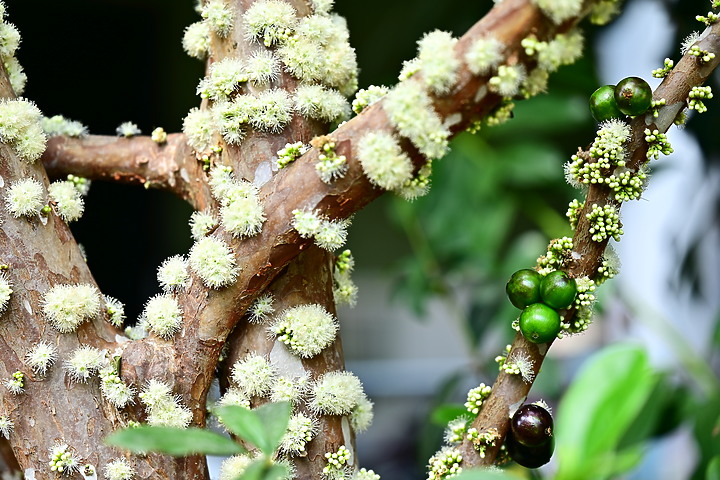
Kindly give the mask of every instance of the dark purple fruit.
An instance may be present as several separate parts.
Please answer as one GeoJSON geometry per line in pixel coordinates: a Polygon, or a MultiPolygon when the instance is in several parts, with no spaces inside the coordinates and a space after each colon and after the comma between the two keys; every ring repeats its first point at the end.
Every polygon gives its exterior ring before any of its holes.
{"type": "Polygon", "coordinates": [[[614,98],[615,86],[613,85],[604,85],[596,90],[591,96],[589,102],[589,107],[592,115],[598,123],[615,118],[623,118],[624,114],[620,110],[614,98]]]}
{"type": "Polygon", "coordinates": [[[523,445],[516,440],[511,430],[509,430],[505,440],[505,445],[510,458],[518,464],[527,468],[537,468],[549,462],[554,451],[555,442],[553,437],[546,443],[538,447],[530,447],[523,445]]]}
{"type": "Polygon", "coordinates": [[[646,81],[638,77],[629,77],[620,81],[616,86],[614,92],[614,97],[620,111],[627,115],[636,116],[646,112],[650,107],[652,100],[652,89],[646,81]]]}
{"type": "Polygon", "coordinates": [[[517,308],[522,309],[529,305],[540,301],[540,286],[542,278],[537,271],[529,269],[523,269],[515,272],[506,285],[506,293],[511,303],[517,308]]]}
{"type": "Polygon", "coordinates": [[[539,405],[533,404],[525,404],[520,407],[512,417],[510,426],[516,441],[521,444],[528,447],[537,447],[546,443],[552,439],[553,435],[553,419],[550,413],[544,408],[539,405]]]}
{"type": "Polygon", "coordinates": [[[564,271],[556,270],[543,277],[540,286],[540,295],[543,303],[555,309],[562,309],[566,308],[572,304],[575,298],[577,291],[576,281],[567,275],[564,271]]]}

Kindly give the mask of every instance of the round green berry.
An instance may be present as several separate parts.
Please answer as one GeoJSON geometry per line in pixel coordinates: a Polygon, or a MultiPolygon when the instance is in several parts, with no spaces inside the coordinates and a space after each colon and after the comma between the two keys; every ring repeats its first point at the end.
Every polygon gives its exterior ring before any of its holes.
{"type": "Polygon", "coordinates": [[[652,100],[652,89],[646,81],[638,77],[629,77],[620,81],[616,86],[614,92],[614,97],[620,111],[627,115],[636,116],[646,112],[650,107],[652,100]]]}
{"type": "Polygon", "coordinates": [[[528,341],[539,344],[548,342],[554,339],[560,331],[561,325],[560,317],[557,311],[547,305],[540,303],[536,303],[526,307],[522,312],[520,316],[519,323],[520,330],[523,335],[528,341]]]}
{"type": "Polygon", "coordinates": [[[506,293],[511,303],[517,308],[522,309],[529,305],[540,301],[540,286],[542,278],[537,271],[529,269],[523,269],[515,272],[506,285],[506,293]]]}
{"type": "Polygon", "coordinates": [[[624,117],[624,114],[620,110],[615,100],[615,85],[604,85],[596,90],[591,96],[589,101],[589,105],[591,113],[597,122],[602,122],[611,119],[624,117]]]}
{"type": "Polygon", "coordinates": [[[556,270],[546,275],[542,280],[540,286],[540,294],[542,302],[555,309],[563,309],[569,307],[573,302],[577,292],[577,287],[575,279],[571,278],[564,271],[556,270]]]}

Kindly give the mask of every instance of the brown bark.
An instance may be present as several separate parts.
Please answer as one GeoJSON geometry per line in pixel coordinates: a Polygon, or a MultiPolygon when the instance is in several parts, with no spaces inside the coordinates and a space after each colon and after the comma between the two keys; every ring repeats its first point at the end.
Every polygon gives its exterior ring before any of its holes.
{"type": "MultiPolygon", "coordinates": [[[[0,373],[5,379],[22,366],[22,359],[31,344],[42,339],[58,344],[61,359],[82,342],[123,353],[123,378],[137,387],[150,378],[166,378],[194,414],[194,424],[204,425],[205,401],[221,350],[234,328],[238,332],[231,340],[231,358],[249,350],[269,352],[281,347],[268,340],[261,328],[242,324],[236,326],[253,300],[274,282],[281,303],[316,301],[330,307],[333,299],[328,294],[329,263],[327,255],[300,238],[290,224],[293,209],[317,210],[333,219],[350,216],[382,193],[368,182],[354,156],[354,143],[365,131],[393,130],[380,102],[332,133],[338,153],[350,159],[346,176],[326,186],[314,172],[318,153],[315,149],[262,185],[261,194],[267,218],[261,234],[245,240],[234,239],[220,227],[213,235],[230,243],[242,270],[235,284],[221,290],[208,290],[196,276],[178,297],[183,309],[185,324],[171,342],[154,338],[117,344],[114,330],[100,319],[82,326],[75,334],[56,335],[39,315],[42,293],[55,283],[92,282],[91,276],[66,226],[52,215],[45,227],[37,220],[11,219],[4,210],[0,214],[5,221],[0,242],[4,247],[3,262],[10,265],[15,292],[0,328],[0,351],[3,361],[0,373]],[[313,268],[320,269],[301,293],[297,282],[313,268]]],[[[101,465],[118,453],[102,445],[102,437],[127,421],[102,400],[95,385],[70,385],[56,366],[42,383],[29,377],[27,393],[19,397],[3,396],[3,407],[17,423],[11,442],[22,468],[35,468],[44,479],[48,449],[57,441],[69,442],[86,461],[101,465]]],[[[196,207],[218,209],[210,197],[204,172],[180,136],[176,135],[163,148],[142,137],[129,140],[91,137],[78,140],[52,139],[43,160],[55,176],[69,173],[122,181],[146,183],[173,191],[196,207]]],[[[490,33],[506,44],[507,61],[529,63],[519,42],[532,32],[542,40],[571,27],[577,18],[555,27],[527,0],[504,0],[459,41],[455,51],[459,58],[474,40],[490,33]]],[[[308,140],[320,130],[297,116],[282,135],[251,134],[241,148],[224,148],[221,163],[232,165],[239,176],[252,180],[260,163],[269,163],[277,150],[290,140],[308,140]]],[[[475,77],[462,65],[457,86],[448,96],[433,99],[435,108],[444,120],[452,116],[454,133],[496,108],[501,98],[489,93],[477,99],[477,91],[487,85],[487,77],[475,77]]],[[[504,436],[509,409],[524,399],[531,385],[502,373],[475,425],[480,428],[496,427],[504,436]]],[[[197,457],[176,460],[156,454],[133,460],[141,478],[206,478],[204,463],[197,457]]],[[[569,269],[576,276],[593,273],[605,244],[588,243],[584,233],[587,226],[581,223],[575,240],[582,258],[569,269]]],[[[48,183],[40,166],[23,166],[7,147],[2,147],[0,173],[6,182],[32,174],[48,183]]],[[[213,62],[230,55],[244,56],[255,47],[246,42],[239,26],[228,40],[213,39],[213,62]]],[[[312,376],[343,366],[339,340],[317,359],[302,364],[312,376]]],[[[323,452],[350,440],[339,433],[335,419],[328,419],[323,436],[311,449],[309,459],[319,458],[323,452]]],[[[690,75],[665,79],[671,91],[687,91],[701,79],[690,75]]],[[[526,349],[538,370],[545,352],[519,336],[512,347],[526,349]]],[[[482,461],[467,444],[463,446],[466,465],[492,463],[496,452],[490,451],[482,461]]],[[[316,477],[319,461],[310,466],[297,465],[307,478],[316,477]]],[[[283,75],[277,86],[293,88],[295,80],[283,75]]],[[[143,419],[138,405],[128,411],[130,418],[143,419]]],[[[238,18],[250,1],[236,1],[238,18]]],[[[301,15],[308,12],[307,4],[295,2],[301,15]]],[[[406,144],[406,150],[420,163],[416,150],[406,144]]],[[[640,124],[633,123],[636,143],[640,124]]],[[[408,81],[423,81],[419,76],[408,81]]]]}

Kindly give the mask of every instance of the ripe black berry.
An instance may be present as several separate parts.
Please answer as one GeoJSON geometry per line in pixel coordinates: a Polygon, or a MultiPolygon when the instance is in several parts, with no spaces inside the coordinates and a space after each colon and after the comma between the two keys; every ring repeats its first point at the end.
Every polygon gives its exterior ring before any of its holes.
{"type": "Polygon", "coordinates": [[[551,415],[546,409],[539,405],[535,404],[525,404],[518,409],[512,417],[510,426],[516,441],[521,444],[528,447],[537,447],[550,441],[553,436],[553,420],[551,415]]]}
{"type": "Polygon", "coordinates": [[[554,451],[555,442],[553,437],[546,443],[537,447],[530,447],[523,445],[516,440],[511,430],[509,430],[505,440],[505,445],[510,458],[518,464],[527,468],[537,468],[549,462],[554,451]]]}

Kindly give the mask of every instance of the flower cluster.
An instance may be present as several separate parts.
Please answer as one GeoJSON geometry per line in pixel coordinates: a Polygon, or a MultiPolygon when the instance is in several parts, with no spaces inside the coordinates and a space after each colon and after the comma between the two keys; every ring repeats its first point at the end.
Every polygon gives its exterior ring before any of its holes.
{"type": "Polygon", "coordinates": [[[50,324],[61,333],[68,333],[76,330],[79,325],[100,313],[101,305],[100,295],[94,286],[86,284],[78,285],[55,285],[43,295],[43,311],[50,324]]]}
{"type": "Polygon", "coordinates": [[[357,157],[370,182],[379,187],[388,190],[395,190],[399,189],[412,179],[414,166],[411,160],[403,151],[394,135],[383,131],[365,133],[357,143],[357,157]]]}
{"type": "Polygon", "coordinates": [[[13,291],[11,281],[7,277],[3,271],[0,275],[0,314],[6,309],[13,291]]]}
{"type": "Polygon", "coordinates": [[[29,163],[33,163],[39,158],[46,148],[46,136],[41,125],[42,114],[35,104],[23,98],[0,101],[0,142],[8,144],[12,147],[19,158],[29,163]]]}
{"type": "Polygon", "coordinates": [[[142,133],[141,131],[135,123],[128,121],[129,122],[124,122],[119,125],[116,129],[116,134],[122,137],[129,138],[138,135],[142,133]]]}
{"type": "Polygon", "coordinates": [[[233,26],[234,14],[233,10],[225,4],[224,0],[210,0],[202,6],[201,15],[211,30],[220,37],[227,37],[232,30],[233,26]]]}
{"type": "Polygon", "coordinates": [[[17,59],[15,55],[19,46],[21,38],[18,30],[14,25],[6,21],[5,16],[5,8],[4,4],[0,3],[0,39],[3,39],[0,43],[0,60],[4,66],[12,88],[17,96],[22,95],[25,87],[27,77],[17,59]]]}
{"type": "Polygon", "coordinates": [[[482,383],[478,386],[468,391],[467,400],[464,405],[465,407],[471,414],[476,415],[478,414],[483,403],[486,398],[490,395],[491,391],[491,387],[482,383]]]}
{"type": "Polygon", "coordinates": [[[287,143],[284,148],[283,148],[277,152],[278,157],[277,161],[277,165],[279,169],[285,168],[288,165],[293,162],[309,150],[309,146],[304,144],[301,142],[297,142],[293,143],[287,143]]]}
{"type": "Polygon", "coordinates": [[[497,69],[496,75],[492,77],[488,80],[488,86],[489,90],[504,97],[512,97],[518,93],[522,84],[526,78],[526,70],[524,66],[520,64],[514,65],[500,65],[497,69]]]}
{"type": "Polygon", "coordinates": [[[652,76],[656,78],[663,78],[669,74],[674,67],[674,61],[669,58],[665,58],[662,67],[655,69],[651,71],[652,76]]]}
{"type": "Polygon", "coordinates": [[[76,187],[74,182],[67,180],[53,182],[48,188],[48,192],[50,200],[55,209],[56,213],[66,222],[70,222],[78,220],[82,215],[84,211],[84,203],[81,192],[76,187]]]}
{"type": "Polygon", "coordinates": [[[471,417],[464,415],[462,415],[449,422],[444,432],[444,441],[448,444],[455,445],[459,444],[464,440],[469,423],[470,425],[471,417]]]}
{"type": "Polygon", "coordinates": [[[342,479],[346,478],[346,472],[351,456],[350,451],[343,445],[341,445],[336,452],[328,452],[324,454],[328,464],[323,468],[323,475],[329,479],[342,479]]]}
{"type": "Polygon", "coordinates": [[[570,257],[573,247],[573,240],[569,237],[561,237],[550,241],[546,254],[537,259],[538,273],[543,276],[560,268],[566,260],[570,257]]]}
{"type": "Polygon", "coordinates": [[[534,362],[525,351],[516,351],[506,357],[505,361],[500,365],[500,369],[506,373],[512,375],[520,375],[524,382],[530,383],[535,379],[534,362]]]}
{"type": "Polygon", "coordinates": [[[333,295],[336,304],[346,304],[352,307],[356,304],[358,289],[350,276],[354,266],[354,260],[350,250],[345,250],[336,258],[333,276],[333,295]]]}
{"type": "Polygon", "coordinates": [[[437,480],[449,478],[457,475],[463,471],[461,464],[463,459],[459,450],[454,447],[446,446],[434,454],[429,460],[427,480],[437,480]]]}
{"type": "Polygon", "coordinates": [[[433,108],[430,97],[419,82],[402,82],[386,95],[383,106],[393,125],[401,135],[407,137],[424,156],[429,159],[435,159],[443,157],[448,151],[448,139],[451,133],[443,124],[440,118],[433,108]]]}
{"type": "Polygon", "coordinates": [[[707,111],[707,108],[703,101],[709,99],[714,98],[710,86],[700,87],[702,86],[693,86],[688,96],[688,108],[695,110],[699,113],[703,113],[707,111]]]}
{"type": "Polygon", "coordinates": [[[372,423],[374,416],[374,403],[368,399],[366,395],[363,395],[359,400],[356,406],[352,410],[350,414],[350,422],[353,429],[356,433],[361,433],[367,430],[372,423]]]}
{"type": "Polygon", "coordinates": [[[559,24],[570,18],[579,14],[583,5],[582,0],[532,0],[533,3],[549,18],[555,23],[559,24]]]}
{"type": "Polygon", "coordinates": [[[49,466],[51,471],[66,475],[76,472],[80,467],[80,459],[73,453],[69,450],[69,446],[66,444],[57,444],[51,448],[49,457],[50,459],[49,466]]]}
{"type": "Polygon", "coordinates": [[[439,95],[444,95],[450,92],[457,80],[457,70],[460,64],[454,53],[454,48],[458,41],[448,32],[436,30],[427,34],[418,41],[418,54],[419,66],[423,73],[424,81],[432,92],[439,95]]]}
{"type": "Polygon", "coordinates": [[[57,358],[57,350],[55,346],[49,343],[43,342],[39,342],[32,347],[25,355],[25,364],[29,366],[37,375],[45,375],[49,369],[55,362],[57,358]]]}
{"type": "Polygon", "coordinates": [[[618,241],[623,232],[618,211],[613,205],[607,205],[601,206],[594,204],[589,212],[586,216],[590,224],[589,232],[592,236],[592,241],[601,242],[610,237],[618,241]]]}
{"type": "Polygon", "coordinates": [[[107,320],[113,325],[117,327],[121,327],[125,319],[124,304],[118,300],[113,297],[104,294],[105,305],[105,309],[107,316],[107,320]]]}
{"type": "Polygon", "coordinates": [[[226,286],[234,282],[239,272],[239,270],[236,264],[235,256],[231,249],[221,240],[210,237],[205,237],[195,242],[190,251],[189,260],[191,269],[202,279],[204,284],[210,288],[218,288],[226,286]]]}
{"type": "Polygon", "coordinates": [[[266,321],[271,314],[275,312],[274,303],[274,296],[270,293],[265,293],[257,298],[253,303],[248,310],[248,318],[251,323],[262,323],[266,321]]]}
{"type": "Polygon", "coordinates": [[[474,448],[478,453],[481,458],[485,458],[487,448],[495,445],[495,442],[500,438],[497,429],[491,428],[481,434],[476,428],[470,428],[467,432],[467,439],[472,443],[474,448]]]}
{"type": "Polygon", "coordinates": [[[23,393],[25,385],[24,377],[24,373],[20,371],[15,371],[12,375],[10,379],[3,380],[4,385],[9,392],[14,395],[18,395],[23,393]]]}
{"type": "Polygon", "coordinates": [[[201,80],[195,92],[203,98],[208,98],[215,101],[223,100],[227,100],[232,93],[237,90],[241,83],[246,83],[249,79],[245,66],[241,60],[233,58],[226,58],[213,64],[210,68],[208,76],[201,80]]]}
{"type": "Polygon", "coordinates": [[[306,393],[308,385],[308,378],[306,374],[298,377],[282,376],[278,377],[272,386],[270,394],[270,402],[288,402],[294,406],[298,404],[305,393],[306,393]]]}
{"type": "Polygon", "coordinates": [[[85,382],[99,371],[106,363],[105,356],[103,352],[96,348],[88,345],[82,345],[73,351],[72,355],[64,363],[64,367],[72,380],[78,382],[85,382]]]}
{"type": "Polygon", "coordinates": [[[272,333],[294,353],[302,358],[310,358],[318,354],[334,341],[338,328],[335,318],[321,306],[317,304],[309,304],[289,308],[282,313],[270,329],[272,333]]]}
{"type": "Polygon", "coordinates": [[[703,23],[708,26],[709,26],[716,22],[720,19],[720,15],[717,14],[711,11],[709,11],[705,16],[701,15],[696,15],[696,20],[703,23]]]}
{"type": "Polygon", "coordinates": [[[389,92],[389,88],[385,86],[370,85],[367,89],[361,89],[356,93],[355,98],[352,102],[352,109],[356,114],[360,114],[364,109],[381,99],[389,92]]]}
{"type": "Polygon", "coordinates": [[[311,417],[300,412],[291,416],[288,423],[287,430],[281,441],[279,449],[283,452],[292,455],[302,456],[306,454],[306,446],[314,437],[318,428],[317,422],[311,417]]]}
{"type": "Polygon", "coordinates": [[[296,89],[294,98],[295,106],[295,110],[303,116],[307,118],[315,119],[327,123],[338,123],[350,117],[350,107],[345,97],[336,90],[322,85],[301,85],[296,89]]]}
{"type": "Polygon", "coordinates": [[[163,382],[153,379],[151,379],[145,386],[139,396],[140,400],[145,406],[145,410],[147,414],[147,422],[149,425],[185,428],[189,425],[192,419],[192,413],[188,408],[181,404],[179,397],[173,395],[169,385],[163,382]]]}
{"type": "Polygon", "coordinates": [[[107,480],[131,480],[136,473],[134,468],[130,465],[126,459],[122,458],[118,458],[107,463],[103,469],[104,474],[107,480]]]}
{"type": "Polygon", "coordinates": [[[239,476],[245,472],[248,467],[253,461],[254,457],[249,454],[233,455],[226,459],[221,463],[219,476],[220,480],[236,480],[239,476]]]}
{"type": "Polygon", "coordinates": [[[571,185],[578,186],[585,184],[600,184],[608,182],[613,182],[618,179],[611,176],[616,172],[621,173],[626,171],[625,166],[625,159],[626,153],[624,145],[629,137],[630,131],[628,125],[619,120],[610,120],[601,124],[594,142],[587,153],[580,151],[572,157],[571,161],[565,165],[566,178],[571,185]]]}
{"type": "Polygon", "coordinates": [[[175,255],[165,259],[158,269],[157,276],[160,285],[165,292],[170,292],[184,288],[189,278],[188,265],[187,259],[180,255],[175,255]]]}
{"type": "Polygon", "coordinates": [[[466,52],[465,59],[469,69],[474,75],[486,75],[500,64],[503,58],[502,55],[505,45],[494,37],[490,36],[479,38],[472,43],[466,52]]]}
{"type": "Polygon", "coordinates": [[[112,404],[118,408],[123,408],[128,404],[133,402],[133,398],[135,394],[135,389],[131,386],[129,386],[123,382],[116,367],[111,363],[99,370],[98,375],[100,379],[100,387],[102,395],[112,404]]]}
{"type": "Polygon", "coordinates": [[[249,396],[263,396],[269,394],[276,379],[277,374],[275,369],[265,357],[253,354],[251,354],[235,363],[232,368],[232,379],[242,392],[249,396]]]}
{"type": "Polygon", "coordinates": [[[185,52],[190,56],[201,60],[208,56],[210,49],[210,28],[207,22],[201,21],[189,25],[185,30],[182,41],[182,45],[185,52]]]}
{"type": "Polygon", "coordinates": [[[149,299],[146,305],[142,315],[147,326],[155,334],[162,338],[167,339],[171,338],[177,331],[179,331],[183,321],[182,310],[176,299],[167,294],[159,294],[149,299]]]}
{"type": "Polygon", "coordinates": [[[88,135],[88,128],[80,122],[78,121],[68,119],[61,115],[56,115],[52,117],[43,117],[41,120],[41,125],[43,130],[48,137],[63,136],[78,138],[88,135]]]}
{"type": "Polygon", "coordinates": [[[191,231],[191,235],[194,240],[200,240],[212,232],[217,227],[218,223],[217,219],[210,213],[206,212],[194,211],[189,220],[189,224],[191,231]]]}
{"type": "Polygon", "coordinates": [[[0,415],[0,435],[9,440],[10,435],[14,428],[14,423],[9,417],[4,415],[0,415]]]}
{"type": "Polygon", "coordinates": [[[16,218],[23,216],[31,217],[38,214],[45,202],[45,196],[43,186],[40,182],[33,178],[26,178],[13,182],[7,190],[6,203],[6,207],[9,213],[16,218]]]}
{"type": "Polygon", "coordinates": [[[710,61],[715,58],[715,54],[706,50],[702,50],[698,45],[694,45],[689,49],[688,54],[697,57],[701,63],[706,63],[710,61]]]}
{"type": "Polygon", "coordinates": [[[348,167],[345,155],[339,155],[335,152],[336,146],[335,141],[329,140],[324,142],[320,148],[321,152],[318,156],[318,161],[316,165],[316,171],[323,182],[329,184],[336,178],[342,178],[347,171],[348,167]]]}
{"type": "Polygon", "coordinates": [[[328,415],[346,415],[351,413],[364,396],[361,382],[356,376],[349,372],[345,371],[331,371],[321,376],[312,386],[312,397],[309,403],[310,408],[316,413],[328,415]]]}
{"type": "Polygon", "coordinates": [[[316,244],[322,248],[331,251],[341,247],[345,242],[347,235],[347,228],[349,225],[349,219],[339,220],[335,221],[327,219],[315,212],[302,211],[297,209],[292,212],[293,216],[292,225],[298,232],[302,238],[313,238],[316,244]]]}

